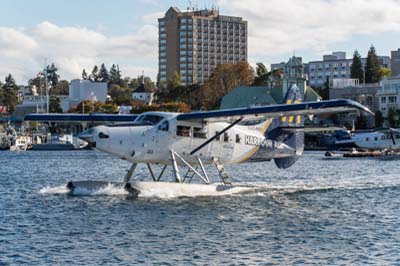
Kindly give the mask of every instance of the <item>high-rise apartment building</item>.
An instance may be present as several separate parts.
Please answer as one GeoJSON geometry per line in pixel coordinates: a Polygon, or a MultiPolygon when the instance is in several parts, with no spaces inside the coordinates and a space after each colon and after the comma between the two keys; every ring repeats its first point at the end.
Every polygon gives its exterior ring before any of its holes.
{"type": "Polygon", "coordinates": [[[182,85],[188,85],[196,83],[203,83],[211,74],[217,65],[224,63],[236,63],[242,61],[247,61],[247,22],[240,17],[224,16],[220,15],[218,10],[212,9],[181,11],[175,7],[170,7],[163,18],[158,18],[159,28],[159,78],[160,82],[165,82],[173,76],[174,72],[179,73],[182,85]]]}
{"type": "Polygon", "coordinates": [[[400,47],[398,50],[392,51],[391,52],[391,76],[399,76],[400,74],[400,47]]]}

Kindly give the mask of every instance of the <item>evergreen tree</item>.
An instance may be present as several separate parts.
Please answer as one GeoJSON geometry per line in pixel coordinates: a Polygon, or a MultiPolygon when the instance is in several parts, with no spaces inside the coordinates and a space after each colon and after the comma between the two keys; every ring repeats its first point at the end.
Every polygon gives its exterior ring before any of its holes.
{"type": "Polygon", "coordinates": [[[358,79],[360,83],[363,83],[364,81],[364,77],[363,68],[361,60],[361,57],[357,50],[355,50],[353,57],[352,63],[350,71],[350,77],[354,79],[358,79]]]}
{"type": "Polygon", "coordinates": [[[82,79],[84,80],[88,80],[88,76],[85,69],[83,69],[82,74],[82,79]]]}
{"type": "Polygon", "coordinates": [[[58,69],[53,62],[52,64],[47,66],[45,72],[47,74],[47,78],[48,82],[52,88],[53,87],[58,83],[60,77],[57,72],[58,70],[58,69]]]}
{"type": "Polygon", "coordinates": [[[3,106],[4,94],[3,89],[3,85],[1,81],[0,82],[0,106],[3,106]]]}
{"type": "Polygon", "coordinates": [[[378,56],[377,57],[375,49],[373,45],[372,44],[368,52],[367,60],[365,70],[365,82],[368,83],[375,83],[381,81],[382,77],[382,73],[380,68],[378,56]]]}
{"type": "Polygon", "coordinates": [[[17,95],[18,87],[14,79],[10,73],[5,79],[5,82],[3,86],[2,85],[3,90],[2,95],[2,101],[0,105],[6,106],[8,112],[11,113],[14,111],[18,100],[17,95]]]}
{"type": "Polygon", "coordinates": [[[382,112],[378,110],[378,111],[375,112],[375,127],[381,127],[383,123],[383,116],[382,112]]]}
{"type": "Polygon", "coordinates": [[[104,82],[108,83],[110,80],[110,76],[107,69],[106,68],[104,64],[105,63],[103,63],[100,68],[100,69],[98,77],[100,82],[104,82]]]}
{"type": "Polygon", "coordinates": [[[258,86],[265,85],[267,84],[267,80],[270,74],[267,69],[265,65],[262,63],[260,62],[255,64],[257,65],[256,69],[256,76],[254,80],[253,85],[258,86]]]}
{"type": "Polygon", "coordinates": [[[97,65],[95,65],[93,69],[91,75],[90,73],[89,80],[91,80],[93,82],[98,82],[99,80],[99,75],[98,70],[99,72],[97,65]]]}
{"type": "Polygon", "coordinates": [[[110,69],[110,74],[109,72],[110,80],[110,86],[111,84],[115,84],[119,85],[121,81],[121,74],[119,70],[119,67],[114,64],[113,64],[111,68],[110,69]]]}
{"type": "Polygon", "coordinates": [[[59,98],[55,96],[51,96],[49,100],[49,112],[52,113],[62,113],[61,102],[59,98]]]}

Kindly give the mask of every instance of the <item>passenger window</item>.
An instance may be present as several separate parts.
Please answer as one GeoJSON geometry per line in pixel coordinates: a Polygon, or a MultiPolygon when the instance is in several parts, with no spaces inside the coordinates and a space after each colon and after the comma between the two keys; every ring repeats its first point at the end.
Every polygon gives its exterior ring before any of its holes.
{"type": "Polygon", "coordinates": [[[369,138],[367,136],[366,141],[369,141],[369,138]]]}
{"type": "Polygon", "coordinates": [[[229,142],[229,137],[228,133],[224,133],[224,142],[229,142]]]}
{"type": "Polygon", "coordinates": [[[158,128],[158,130],[164,131],[168,131],[169,129],[169,123],[168,121],[164,121],[158,128]]]}
{"type": "Polygon", "coordinates": [[[382,136],[381,139],[384,140],[385,140],[385,136],[382,136]]]}
{"type": "MultiPolygon", "coordinates": [[[[220,141],[220,135],[214,139],[217,141],[220,141]]],[[[216,130],[215,135],[219,134],[218,130],[217,132],[216,130]]]]}
{"type": "Polygon", "coordinates": [[[205,128],[200,128],[194,127],[193,130],[193,137],[196,138],[205,138],[203,139],[207,138],[207,129],[205,128]]]}
{"type": "Polygon", "coordinates": [[[236,143],[240,143],[241,141],[240,135],[238,134],[236,134],[236,143]]]}
{"type": "Polygon", "coordinates": [[[179,126],[178,124],[177,129],[177,136],[191,137],[189,136],[191,135],[190,132],[191,128],[188,126],[179,126]]]}
{"type": "Polygon", "coordinates": [[[378,137],[373,138],[375,139],[376,142],[378,139],[378,137]]]}

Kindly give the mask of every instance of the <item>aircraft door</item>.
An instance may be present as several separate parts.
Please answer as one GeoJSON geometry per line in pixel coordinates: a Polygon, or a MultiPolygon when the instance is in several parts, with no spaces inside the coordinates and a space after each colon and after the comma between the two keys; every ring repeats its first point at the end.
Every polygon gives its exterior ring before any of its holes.
{"type": "Polygon", "coordinates": [[[169,122],[168,120],[164,120],[157,128],[155,132],[156,132],[155,145],[155,151],[161,155],[159,156],[165,156],[165,154],[163,155],[162,153],[166,151],[168,151],[168,149],[166,149],[166,144],[167,146],[169,142],[170,132],[170,127],[169,122]]]}

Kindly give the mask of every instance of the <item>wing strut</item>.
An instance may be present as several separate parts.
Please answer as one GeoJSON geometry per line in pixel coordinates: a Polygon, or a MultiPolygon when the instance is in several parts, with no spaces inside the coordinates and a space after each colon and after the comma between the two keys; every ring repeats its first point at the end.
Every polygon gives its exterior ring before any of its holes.
{"type": "Polygon", "coordinates": [[[218,137],[235,125],[241,121],[242,121],[243,118],[240,118],[238,119],[228,126],[221,131],[217,133],[212,137],[196,148],[190,152],[190,155],[192,155],[205,146],[218,137]]]}

